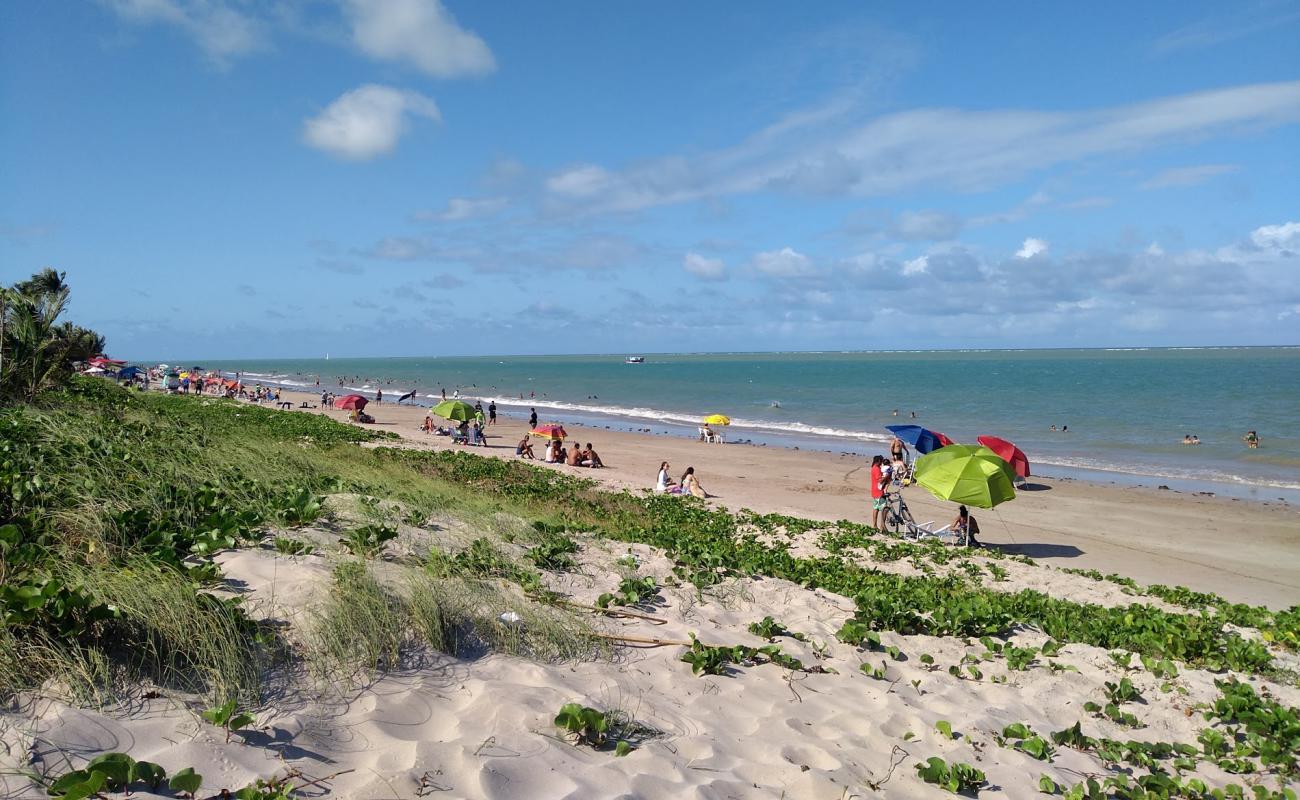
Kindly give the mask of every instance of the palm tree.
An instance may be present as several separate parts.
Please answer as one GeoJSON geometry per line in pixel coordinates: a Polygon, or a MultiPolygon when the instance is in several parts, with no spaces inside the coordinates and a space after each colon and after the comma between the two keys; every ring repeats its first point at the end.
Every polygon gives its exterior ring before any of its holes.
{"type": "Polygon", "coordinates": [[[20,295],[9,303],[9,320],[6,332],[6,342],[10,352],[5,392],[14,394],[31,403],[40,392],[54,383],[61,371],[68,368],[65,343],[55,334],[54,323],[67,304],[68,291],[65,287],[55,294],[45,295],[38,299],[20,295]]]}
{"type": "Polygon", "coordinates": [[[65,274],[47,268],[9,288],[0,287],[0,401],[16,399],[33,402],[41,391],[58,384],[70,375],[73,363],[86,360],[104,351],[104,338],[93,331],[67,322],[56,324],[67,305],[70,289],[65,280],[65,274]]]}

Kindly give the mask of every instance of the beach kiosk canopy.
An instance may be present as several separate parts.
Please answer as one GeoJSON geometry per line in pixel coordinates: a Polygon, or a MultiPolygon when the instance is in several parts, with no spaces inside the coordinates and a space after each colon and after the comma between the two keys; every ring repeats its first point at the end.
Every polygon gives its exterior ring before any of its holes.
{"type": "Polygon", "coordinates": [[[918,483],[940,499],[982,508],[990,508],[1015,498],[1013,483],[1016,475],[1008,463],[987,447],[961,444],[953,444],[921,457],[915,464],[914,474],[918,483]]]}

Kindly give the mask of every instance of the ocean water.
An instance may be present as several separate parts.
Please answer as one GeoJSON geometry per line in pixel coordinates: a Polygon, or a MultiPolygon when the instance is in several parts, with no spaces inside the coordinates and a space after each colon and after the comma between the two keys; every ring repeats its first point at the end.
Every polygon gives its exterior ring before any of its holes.
{"type": "Polygon", "coordinates": [[[622,355],[531,357],[436,357],[206,362],[204,368],[243,372],[248,380],[292,388],[320,386],[370,394],[382,387],[386,401],[414,388],[423,403],[458,390],[463,398],[495,399],[504,413],[526,413],[533,406],[544,420],[694,435],[700,416],[716,412],[730,415],[729,440],[869,454],[882,451],[888,424],[920,424],[967,443],[986,433],[1017,442],[1038,474],[1159,485],[1265,499],[1300,501],[1300,347],[1073,350],[682,354],[646,354],[645,364],[625,364],[622,355]],[[1240,439],[1247,430],[1259,432],[1261,448],[1248,450],[1240,439]],[[1201,446],[1181,445],[1185,434],[1200,436],[1201,446]]]}

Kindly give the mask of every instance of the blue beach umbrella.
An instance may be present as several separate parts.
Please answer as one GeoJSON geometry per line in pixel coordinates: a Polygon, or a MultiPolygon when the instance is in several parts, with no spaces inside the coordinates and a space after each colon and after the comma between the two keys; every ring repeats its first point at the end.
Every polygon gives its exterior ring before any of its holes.
{"type": "Polygon", "coordinates": [[[918,453],[927,454],[952,442],[947,437],[940,433],[931,431],[918,425],[893,425],[885,428],[900,439],[913,447],[918,453]]]}

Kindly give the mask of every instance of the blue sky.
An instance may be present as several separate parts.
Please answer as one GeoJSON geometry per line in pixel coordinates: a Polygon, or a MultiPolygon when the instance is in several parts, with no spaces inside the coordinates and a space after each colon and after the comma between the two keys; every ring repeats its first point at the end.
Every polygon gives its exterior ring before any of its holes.
{"type": "Polygon", "coordinates": [[[1300,4],[1275,2],[1021,5],[865,3],[789,4],[438,3],[434,0],[105,0],[95,3],[0,3],[0,278],[9,283],[47,265],[67,272],[74,291],[70,317],[105,333],[115,355],[180,358],[734,350],[856,349],[1300,343],[1300,4]]]}

